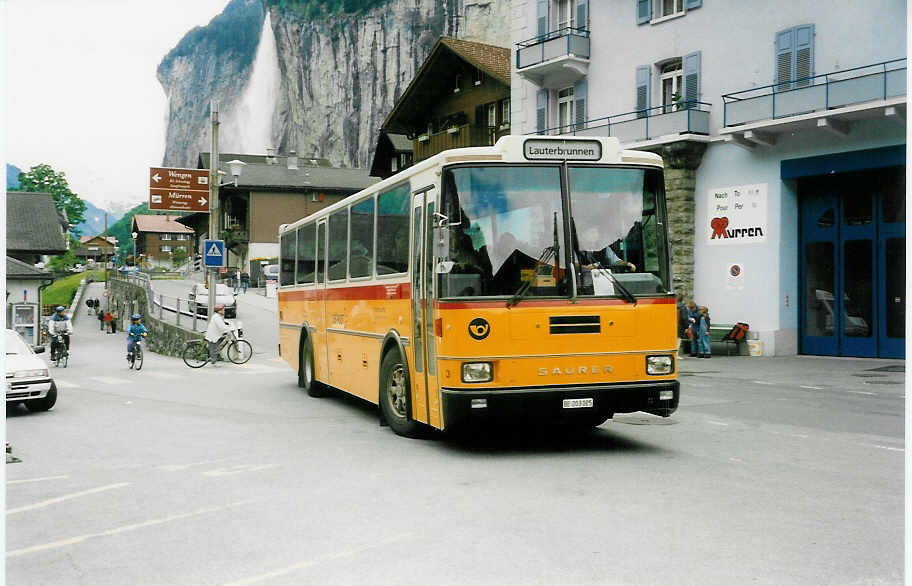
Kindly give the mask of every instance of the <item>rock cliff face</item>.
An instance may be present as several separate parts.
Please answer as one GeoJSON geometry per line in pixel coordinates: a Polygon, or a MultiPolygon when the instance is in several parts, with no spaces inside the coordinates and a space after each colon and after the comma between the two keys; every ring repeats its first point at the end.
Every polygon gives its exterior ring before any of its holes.
{"type": "MultiPolygon", "coordinates": [[[[258,122],[268,124],[274,144],[284,152],[295,150],[301,155],[326,158],[336,165],[368,167],[380,125],[440,36],[450,36],[509,47],[510,0],[388,0],[367,13],[337,14],[318,19],[304,19],[292,11],[271,7],[268,20],[274,39],[280,88],[274,102],[256,109],[272,120],[258,122]]],[[[182,166],[195,164],[198,151],[209,151],[209,100],[219,99],[223,125],[238,117],[242,94],[249,93],[248,80],[262,78],[252,73],[256,45],[218,43],[229,25],[239,30],[260,29],[266,15],[260,0],[232,0],[225,12],[200,33],[195,28],[159,66],[159,78],[170,100],[165,165],[182,166]],[[234,17],[216,22],[230,12],[234,17]]],[[[220,140],[221,151],[261,153],[266,145],[228,144],[220,140]]],[[[272,66],[258,55],[257,67],[272,66]]]]}

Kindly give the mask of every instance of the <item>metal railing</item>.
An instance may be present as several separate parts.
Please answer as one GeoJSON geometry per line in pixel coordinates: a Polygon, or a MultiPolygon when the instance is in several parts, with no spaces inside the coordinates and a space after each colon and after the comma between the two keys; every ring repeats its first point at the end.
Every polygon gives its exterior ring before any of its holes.
{"type": "Polygon", "coordinates": [[[200,316],[199,311],[204,309],[208,312],[208,301],[205,305],[192,300],[165,295],[161,293],[155,293],[151,286],[151,280],[148,274],[140,272],[134,272],[125,274],[119,274],[113,278],[124,280],[142,288],[146,291],[147,306],[144,311],[148,315],[157,316],[160,321],[165,321],[165,311],[174,316],[174,323],[178,326],[182,326],[181,316],[186,316],[188,322],[194,332],[198,330],[198,322],[204,330],[208,321],[204,314],[200,316]]]}
{"type": "Polygon", "coordinates": [[[906,58],[901,58],[874,64],[787,81],[722,95],[723,101],[723,127],[743,124],[760,120],[773,119],[838,108],[873,100],[882,100],[906,95],[906,58]]]}
{"type": "Polygon", "coordinates": [[[588,59],[590,55],[590,30],[583,28],[564,27],[516,44],[516,66],[518,70],[536,65],[552,59],[572,54],[577,57],[588,59]]]}
{"type": "Polygon", "coordinates": [[[671,105],[665,105],[592,119],[581,123],[555,127],[536,132],[541,135],[604,136],[613,136],[624,142],[642,141],[668,135],[685,133],[709,135],[709,103],[694,101],[682,101],[671,105]]]}

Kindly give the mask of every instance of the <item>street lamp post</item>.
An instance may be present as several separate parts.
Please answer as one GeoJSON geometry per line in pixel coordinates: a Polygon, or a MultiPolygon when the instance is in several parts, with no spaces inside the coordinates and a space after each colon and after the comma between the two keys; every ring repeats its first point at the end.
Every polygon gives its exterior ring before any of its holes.
{"type": "MultiPolygon", "coordinates": [[[[222,173],[219,168],[218,132],[219,123],[219,105],[217,100],[211,100],[211,142],[210,165],[209,239],[217,239],[218,231],[219,188],[232,182],[220,183],[219,174],[222,173]]],[[[209,269],[208,280],[208,316],[212,317],[215,303],[216,270],[209,269]]],[[[237,182],[245,162],[238,160],[228,162],[233,181],[233,186],[237,187],[237,182]]],[[[227,248],[223,253],[227,255],[227,248]]],[[[207,254],[204,249],[203,254],[207,254]]]]}
{"type": "Polygon", "coordinates": [[[138,234],[137,232],[133,232],[131,233],[133,244],[133,249],[134,267],[136,267],[137,261],[137,256],[136,241],[138,234]]]}

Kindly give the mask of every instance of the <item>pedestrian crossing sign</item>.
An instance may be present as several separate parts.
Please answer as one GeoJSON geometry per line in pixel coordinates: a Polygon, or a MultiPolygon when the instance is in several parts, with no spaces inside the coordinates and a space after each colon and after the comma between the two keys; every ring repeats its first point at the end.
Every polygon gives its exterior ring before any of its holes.
{"type": "Polygon", "coordinates": [[[226,266],[225,257],[225,245],[223,240],[204,240],[204,244],[203,248],[204,252],[204,265],[207,267],[222,267],[226,266]]]}

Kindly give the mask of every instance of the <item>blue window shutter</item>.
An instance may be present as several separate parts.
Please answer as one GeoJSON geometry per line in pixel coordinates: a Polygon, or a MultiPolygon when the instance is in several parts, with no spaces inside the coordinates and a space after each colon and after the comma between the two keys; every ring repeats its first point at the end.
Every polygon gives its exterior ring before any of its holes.
{"type": "Polygon", "coordinates": [[[577,131],[581,130],[585,128],[585,124],[588,118],[587,109],[587,83],[586,79],[582,79],[574,85],[574,98],[575,104],[574,108],[575,120],[575,126],[577,131]]]}
{"type": "Polygon", "coordinates": [[[539,36],[543,36],[549,32],[548,20],[549,4],[549,0],[537,0],[537,27],[539,36]]]}
{"type": "Polygon", "coordinates": [[[636,0],[636,8],[637,24],[641,24],[649,22],[652,17],[652,0],[636,0]]]}
{"type": "Polygon", "coordinates": [[[776,33],[775,42],[775,71],[774,82],[778,91],[790,89],[791,82],[793,78],[794,43],[793,39],[794,35],[794,29],[790,28],[776,33]]]}
{"type": "Polygon", "coordinates": [[[589,0],[576,0],[576,28],[584,29],[588,29],[588,18],[589,0]]]}
{"type": "Polygon", "coordinates": [[[796,86],[803,86],[812,85],[812,81],[808,79],[814,75],[814,56],[813,52],[814,42],[814,25],[801,25],[794,28],[794,64],[793,69],[796,86]]]}
{"type": "Polygon", "coordinates": [[[699,8],[702,4],[702,0],[686,0],[685,3],[685,10],[689,10],[699,8]]]}
{"type": "MultiPolygon", "coordinates": [[[[698,102],[700,98],[701,52],[698,51],[684,56],[683,61],[683,82],[684,88],[683,97],[686,102],[698,102]]],[[[690,103],[685,107],[690,108],[696,107],[696,104],[690,103]]]]}
{"type": "MultiPolygon", "coordinates": [[[[650,104],[650,87],[651,65],[644,65],[636,68],[636,110],[640,111],[648,109],[650,104]]],[[[642,117],[646,114],[638,114],[637,117],[642,117]]]]}
{"type": "Polygon", "coordinates": [[[548,90],[539,90],[537,93],[537,131],[541,134],[547,127],[547,114],[548,94],[548,90]]]}

